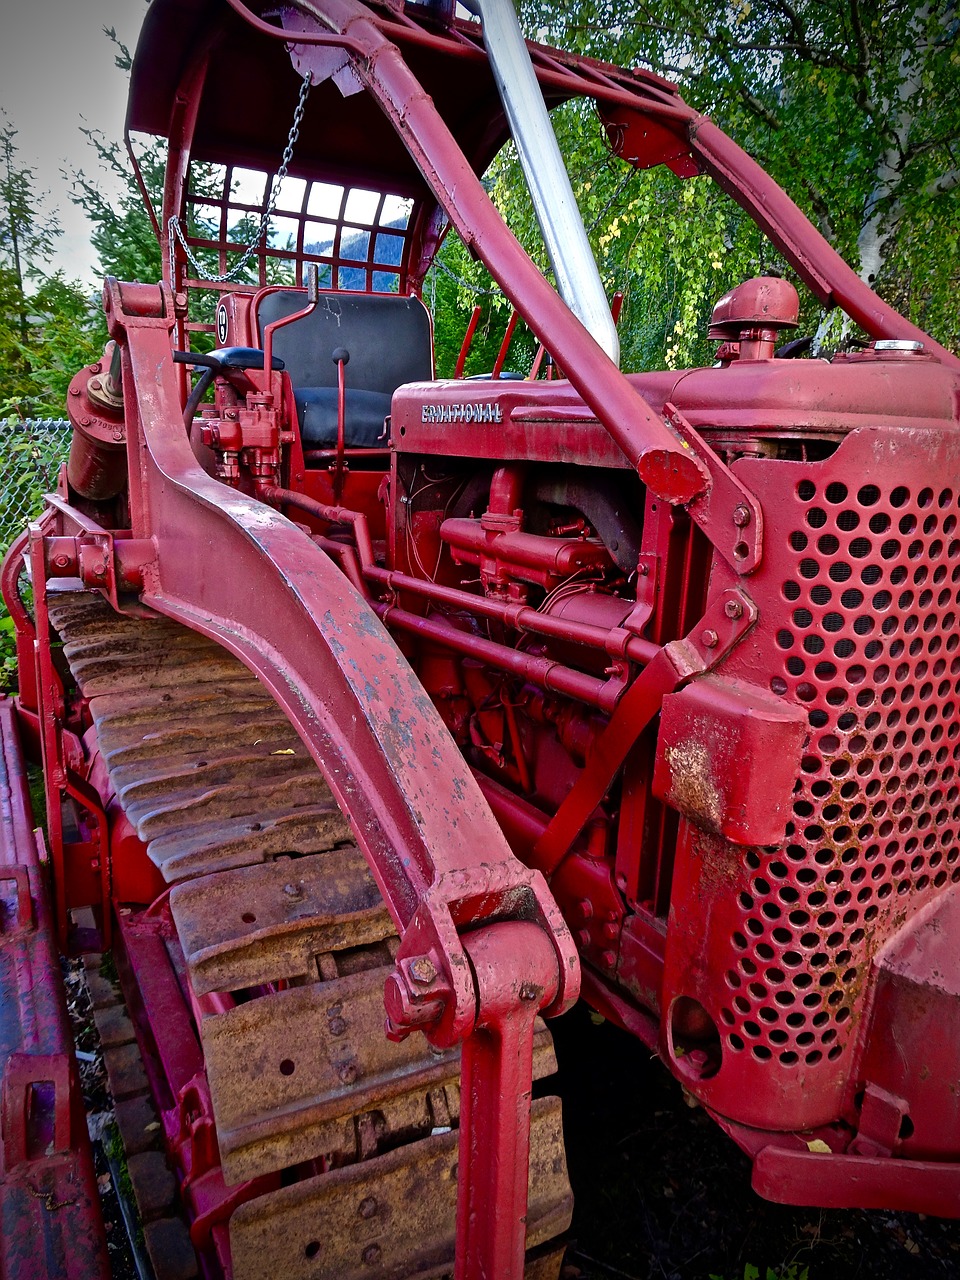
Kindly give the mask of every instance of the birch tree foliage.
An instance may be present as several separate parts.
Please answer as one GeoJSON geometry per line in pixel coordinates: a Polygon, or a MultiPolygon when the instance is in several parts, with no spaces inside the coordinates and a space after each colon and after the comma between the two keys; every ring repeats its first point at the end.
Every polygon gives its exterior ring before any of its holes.
{"type": "MultiPolygon", "coordinates": [[[[677,81],[687,101],[720,124],[777,179],[833,245],[879,293],[947,345],[960,350],[960,322],[956,300],[960,279],[960,18],[957,0],[873,0],[770,0],[762,6],[745,0],[709,7],[696,0],[661,0],[625,6],[609,0],[580,0],[562,7],[521,0],[521,18],[530,36],[623,64],[641,64],[677,81]]],[[[624,180],[622,167],[605,155],[602,138],[567,108],[557,127],[589,228],[621,182],[622,193],[591,232],[606,278],[628,286],[628,320],[640,336],[626,344],[637,365],[686,363],[703,349],[688,327],[705,325],[709,301],[745,275],[783,267],[773,249],[719,191],[700,178],[681,183],[663,170],[624,180]]],[[[509,220],[528,230],[512,159],[505,153],[494,168],[494,187],[509,220]]],[[[804,299],[804,327],[827,329],[810,297],[804,299]]]]}

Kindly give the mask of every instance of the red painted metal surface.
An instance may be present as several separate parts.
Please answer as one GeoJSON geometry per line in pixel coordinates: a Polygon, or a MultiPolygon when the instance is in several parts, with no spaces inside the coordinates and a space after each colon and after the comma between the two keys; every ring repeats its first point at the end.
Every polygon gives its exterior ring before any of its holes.
{"type": "MultiPolygon", "coordinates": [[[[166,279],[160,287],[107,283],[104,305],[123,368],[123,429],[78,421],[73,484],[91,499],[82,511],[66,486],[3,570],[24,666],[23,709],[47,766],[58,924],[65,941],[70,907],[95,901],[107,934],[111,896],[149,897],[152,886],[114,809],[106,777],[48,642],[46,580],[64,574],[131,614],[144,605],[216,640],[251,669],[287,714],[351,823],[403,940],[385,994],[391,1036],[424,1030],[438,1048],[464,1041],[457,1280],[521,1274],[533,1014],[559,1012],[583,989],[596,1008],[649,1043],[755,1161],[755,1183],[765,1195],[830,1204],[888,1204],[956,1215],[960,1122],[952,1094],[958,1009],[956,884],[960,881],[957,784],[960,449],[956,442],[960,361],[878,301],[749,159],[660,80],[534,47],[532,60],[549,104],[583,93],[597,100],[616,150],[630,163],[709,173],[756,219],[819,298],[843,306],[877,344],[831,362],[773,359],[777,335],[797,318],[792,285],[759,279],[732,290],[713,317],[723,356],[717,368],[624,376],[598,349],[504,226],[477,176],[506,134],[475,24],[337,0],[283,7],[278,27],[238,1],[205,7],[155,0],[135,65],[130,124],[166,132],[171,146],[162,222],[166,279]],[[350,449],[341,376],[336,448],[304,450],[289,374],[252,370],[219,378],[190,443],[182,428],[187,386],[171,355],[201,325],[188,311],[197,282],[169,224],[193,207],[188,160],[223,160],[219,237],[208,242],[224,271],[238,250],[227,238],[234,166],[276,173],[301,75],[314,76],[293,174],[343,187],[329,254],[307,247],[308,193],[300,206],[292,258],[344,269],[343,236],[365,226],[372,242],[359,268],[374,291],[378,221],[347,216],[348,192],[362,187],[406,201],[398,284],[417,289],[449,218],[566,377],[415,384],[396,390],[385,449],[350,449]],[[29,554],[36,594],[35,623],[13,597],[22,555],[29,554]],[[65,796],[85,814],[79,840],[68,839],[59,814],[65,796]],[[223,97],[226,70],[267,91],[223,97]],[[126,493],[113,502],[117,446],[125,446],[126,493]],[[804,1146],[812,1131],[831,1149],[822,1156],[804,1146]]],[[[227,1267],[224,1223],[233,1206],[211,1152],[212,1118],[188,1002],[162,952],[171,928],[162,908],[120,924],[141,1038],[164,1110],[167,1143],[182,1171],[198,1244],[227,1267]]],[[[258,286],[224,285],[221,342],[249,345],[251,301],[278,249],[255,253],[258,286]]],[[[80,408],[101,392],[90,369],[75,381],[80,408]]]]}
{"type": "Polygon", "coordinates": [[[524,923],[503,923],[469,934],[466,945],[477,980],[480,1014],[477,1031],[465,1041],[462,1062],[462,1097],[460,1158],[457,1223],[458,1242],[456,1280],[496,1275],[506,1280],[522,1280],[524,1273],[524,1244],[529,1148],[529,1123],[533,1023],[538,1011],[554,1001],[559,979],[555,957],[542,930],[524,923]],[[477,1206],[498,1205],[495,1214],[477,1213],[477,1206]]]}
{"type": "Polygon", "coordinates": [[[58,1275],[70,1280],[106,1280],[109,1270],[92,1159],[70,1031],[46,885],[42,840],[33,830],[25,772],[12,701],[0,701],[0,744],[2,751],[0,790],[0,880],[0,977],[3,993],[0,1015],[0,1127],[2,1131],[0,1187],[0,1275],[13,1280],[41,1280],[58,1275]]]}

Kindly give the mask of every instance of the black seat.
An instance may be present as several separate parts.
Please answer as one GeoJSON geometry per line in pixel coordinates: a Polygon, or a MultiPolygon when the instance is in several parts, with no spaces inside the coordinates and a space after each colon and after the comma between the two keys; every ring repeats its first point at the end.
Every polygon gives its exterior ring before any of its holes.
{"type": "MultiPolygon", "coordinates": [[[[401,384],[433,378],[432,341],[429,314],[418,298],[356,293],[323,294],[311,315],[275,331],[273,353],[282,358],[293,384],[303,444],[328,448],[336,444],[338,371],[332,355],[341,348],[350,354],[345,369],[345,442],[348,447],[372,447],[385,444],[384,420],[389,414],[392,394],[401,384]]],[[[259,304],[257,318],[261,341],[265,326],[306,306],[305,292],[289,289],[265,295],[259,304]]]]}

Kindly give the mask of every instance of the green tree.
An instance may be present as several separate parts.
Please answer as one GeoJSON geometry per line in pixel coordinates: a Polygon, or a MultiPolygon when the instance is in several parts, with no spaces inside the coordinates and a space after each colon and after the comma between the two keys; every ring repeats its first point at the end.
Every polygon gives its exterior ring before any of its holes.
{"type": "Polygon", "coordinates": [[[42,199],[35,190],[35,171],[19,162],[15,127],[4,115],[0,124],[0,367],[3,379],[0,389],[0,416],[60,416],[71,373],[97,353],[97,337],[90,298],[78,283],[67,281],[61,273],[48,274],[48,264],[56,238],[62,233],[55,218],[45,213],[42,199]]]}
{"type": "MultiPolygon", "coordinates": [[[[626,11],[611,0],[580,0],[575,6],[546,6],[538,0],[525,0],[523,11],[529,28],[542,37],[621,64],[640,62],[680,82],[686,100],[715,119],[777,179],[867,282],[949,346],[960,347],[955,297],[960,278],[957,244],[960,219],[960,20],[956,0],[914,0],[905,6],[893,0],[774,0],[764,5],[738,0],[727,6],[703,6],[696,0],[645,0],[626,11]]],[[[760,247],[742,217],[715,191],[706,202],[699,194],[686,200],[722,219],[724,256],[729,266],[762,256],[768,267],[777,263],[769,247],[760,247]]],[[[656,201],[668,219],[677,209],[668,192],[679,184],[659,174],[656,201]]],[[[695,273],[706,274],[702,256],[680,273],[678,297],[696,289],[695,273]]],[[[639,245],[638,254],[649,267],[650,255],[639,245]]]]}
{"type": "MultiPolygon", "coordinates": [[[[119,143],[110,141],[99,130],[83,129],[84,134],[96,158],[96,166],[93,172],[81,169],[72,175],[71,198],[85,213],[91,225],[91,243],[97,255],[96,272],[101,278],[112,275],[122,280],[152,282],[160,280],[162,273],[161,249],[127,156],[119,143]]],[[[138,157],[145,185],[156,206],[163,189],[165,149],[160,140],[150,140],[138,157]]]]}

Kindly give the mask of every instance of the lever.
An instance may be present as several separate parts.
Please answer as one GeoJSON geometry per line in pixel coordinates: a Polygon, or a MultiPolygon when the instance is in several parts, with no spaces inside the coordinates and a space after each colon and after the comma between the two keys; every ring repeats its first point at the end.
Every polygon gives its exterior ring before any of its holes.
{"type": "Polygon", "coordinates": [[[319,273],[318,264],[312,262],[305,265],[305,284],[307,292],[308,303],[315,305],[319,300],[319,273]]]}
{"type": "Polygon", "coordinates": [[[334,479],[334,495],[336,503],[340,501],[344,482],[345,434],[345,367],[351,356],[345,347],[337,347],[332,354],[332,359],[337,367],[338,387],[338,406],[336,460],[334,479]]]}

